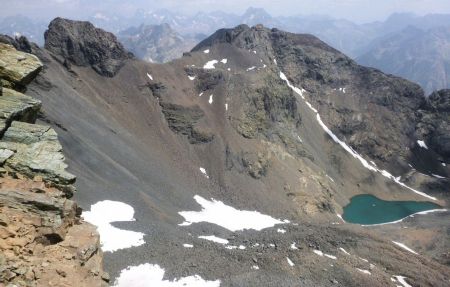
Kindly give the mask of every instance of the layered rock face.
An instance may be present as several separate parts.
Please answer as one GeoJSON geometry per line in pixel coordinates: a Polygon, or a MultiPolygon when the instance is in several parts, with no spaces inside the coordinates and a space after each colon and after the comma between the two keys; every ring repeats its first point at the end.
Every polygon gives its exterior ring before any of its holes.
{"type": "MultiPolygon", "coordinates": [[[[3,88],[0,97],[0,254],[0,282],[14,286],[106,286],[107,274],[103,273],[102,258],[98,234],[93,226],[80,220],[80,211],[75,202],[70,200],[75,190],[73,186],[75,176],[66,171],[65,159],[56,133],[51,127],[34,124],[41,106],[41,102],[10,88],[3,88]]],[[[0,43],[0,77],[12,87],[24,88],[26,84],[33,80],[42,68],[42,64],[35,56],[18,51],[12,46],[0,43]]]]}
{"type": "Polygon", "coordinates": [[[124,61],[133,56],[126,51],[113,34],[94,27],[90,22],[70,21],[60,18],[56,18],[49,24],[49,28],[45,33],[45,48],[54,53],[63,57],[69,64],[73,64],[79,66],[90,66],[98,73],[105,76],[112,77],[118,72],[123,65],[124,61]]]}

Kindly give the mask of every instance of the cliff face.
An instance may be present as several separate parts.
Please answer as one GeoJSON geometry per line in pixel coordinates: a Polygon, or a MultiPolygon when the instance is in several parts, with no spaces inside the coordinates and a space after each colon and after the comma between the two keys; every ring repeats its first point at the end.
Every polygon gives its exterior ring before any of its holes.
{"type": "Polygon", "coordinates": [[[18,51],[12,45],[0,44],[0,80],[8,87],[2,87],[0,94],[0,282],[17,286],[106,286],[107,274],[103,272],[102,259],[98,235],[95,227],[80,220],[80,210],[75,202],[70,199],[75,191],[74,185],[75,176],[66,171],[65,159],[56,133],[51,127],[35,124],[42,103],[16,90],[24,90],[27,84],[34,79],[41,70],[43,65],[35,56],[18,51]]]}

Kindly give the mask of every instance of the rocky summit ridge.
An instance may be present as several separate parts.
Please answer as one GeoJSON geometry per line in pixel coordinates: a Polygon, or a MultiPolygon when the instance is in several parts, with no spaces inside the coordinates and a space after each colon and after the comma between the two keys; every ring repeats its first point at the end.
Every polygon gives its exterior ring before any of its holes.
{"type": "Polygon", "coordinates": [[[53,128],[35,123],[41,108],[41,102],[20,92],[39,74],[44,66],[36,56],[18,51],[11,45],[0,43],[0,80],[5,86],[0,88],[0,286],[107,286],[105,280],[109,277],[103,270],[99,238],[94,226],[81,221],[79,208],[71,198],[75,190],[75,176],[66,171],[67,166],[58,137],[53,128]]]}

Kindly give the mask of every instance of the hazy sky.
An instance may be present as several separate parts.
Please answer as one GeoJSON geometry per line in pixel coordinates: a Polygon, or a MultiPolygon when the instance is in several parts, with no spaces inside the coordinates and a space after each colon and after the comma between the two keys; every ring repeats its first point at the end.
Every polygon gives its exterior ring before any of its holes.
{"type": "Polygon", "coordinates": [[[100,11],[131,15],[139,8],[147,10],[153,10],[163,8],[190,14],[203,11],[221,10],[241,15],[249,6],[265,8],[272,16],[285,15],[309,15],[313,14],[328,15],[338,18],[343,18],[358,22],[367,22],[384,19],[394,12],[411,12],[421,15],[429,13],[450,13],[450,0],[261,0],[257,1],[243,0],[224,0],[218,1],[210,0],[118,0],[0,0],[1,7],[0,12],[0,17],[19,14],[36,18],[48,19],[57,16],[62,16],[74,18],[81,18],[91,15],[95,12],[100,11]]]}

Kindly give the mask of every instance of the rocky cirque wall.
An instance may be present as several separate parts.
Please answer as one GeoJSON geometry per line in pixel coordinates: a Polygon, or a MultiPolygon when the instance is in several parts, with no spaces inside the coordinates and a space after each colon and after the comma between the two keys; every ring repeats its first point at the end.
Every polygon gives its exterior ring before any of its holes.
{"type": "Polygon", "coordinates": [[[70,200],[75,190],[74,186],[75,176],[65,171],[64,155],[56,133],[51,127],[34,124],[41,107],[41,102],[21,93],[43,68],[42,63],[33,55],[18,51],[13,46],[0,43],[0,83],[5,87],[0,87],[0,286],[107,286],[108,274],[103,272],[103,265],[98,233],[94,226],[80,220],[80,210],[75,202],[70,200]]]}

